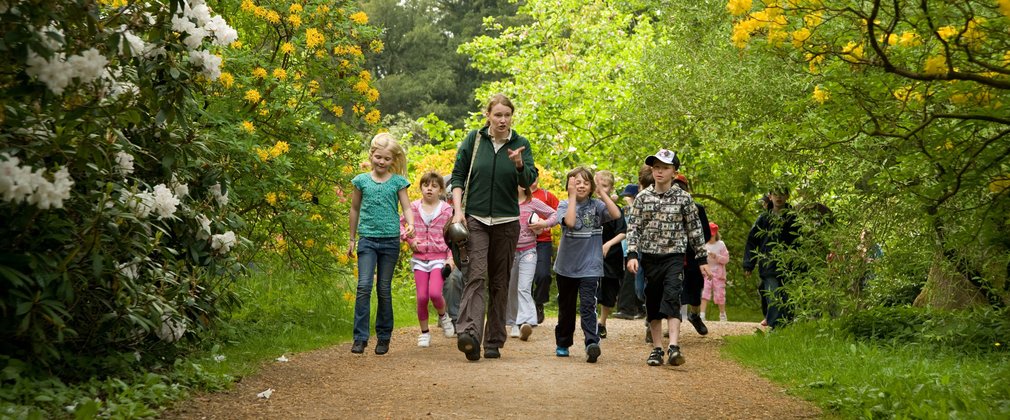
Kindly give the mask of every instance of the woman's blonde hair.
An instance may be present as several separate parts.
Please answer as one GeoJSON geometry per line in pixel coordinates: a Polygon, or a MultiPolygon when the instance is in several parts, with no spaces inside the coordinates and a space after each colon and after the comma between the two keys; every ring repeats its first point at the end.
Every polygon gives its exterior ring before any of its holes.
{"type": "Polygon", "coordinates": [[[380,149],[387,150],[392,154],[393,158],[390,172],[403,176],[407,176],[407,167],[406,156],[404,150],[397,140],[391,134],[383,132],[374,136],[370,144],[369,155],[380,149]]]}

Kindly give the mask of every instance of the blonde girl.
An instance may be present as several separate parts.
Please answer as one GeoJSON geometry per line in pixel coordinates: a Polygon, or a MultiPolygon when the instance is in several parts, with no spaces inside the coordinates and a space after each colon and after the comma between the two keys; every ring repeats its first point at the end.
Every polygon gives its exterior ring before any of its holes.
{"type": "Polygon", "coordinates": [[[392,309],[391,282],[395,265],[399,257],[401,229],[397,204],[403,210],[405,221],[402,234],[408,237],[414,236],[414,218],[407,193],[410,183],[404,176],[406,169],[406,159],[404,151],[398,142],[388,133],[380,133],[372,139],[369,151],[370,171],[356,176],[351,180],[354,187],[349,222],[350,241],[347,255],[353,255],[357,247],[358,282],[355,306],[352,353],[362,354],[368,342],[370,330],[369,320],[371,291],[375,281],[378,298],[375,332],[378,340],[374,352],[380,355],[388,352],[394,322],[392,309]]]}

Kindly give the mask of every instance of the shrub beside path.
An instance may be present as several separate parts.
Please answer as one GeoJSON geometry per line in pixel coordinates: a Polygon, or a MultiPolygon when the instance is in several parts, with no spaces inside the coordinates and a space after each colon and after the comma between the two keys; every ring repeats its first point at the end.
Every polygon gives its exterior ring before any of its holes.
{"type": "MultiPolygon", "coordinates": [[[[780,388],[733,361],[719,356],[726,335],[751,334],[759,326],[755,323],[709,322],[709,336],[701,337],[686,323],[680,341],[687,363],[678,367],[650,367],[645,364],[648,353],[642,321],[609,320],[609,337],[602,342],[602,355],[597,364],[587,364],[580,344],[571,348],[571,358],[556,358],[553,331],[557,319],[549,319],[525,342],[510,337],[502,351],[502,359],[468,362],[456,348],[455,339],[446,338],[434,327],[431,348],[416,347],[417,327],[396,329],[388,355],[374,355],[374,336],[363,355],[351,354],[350,343],[288,356],[289,362],[269,362],[255,375],[243,379],[228,391],[198,396],[163,414],[164,418],[212,419],[257,418],[740,418],[815,418],[823,415],[816,406],[787,394],[780,388]],[[274,391],[269,399],[257,398],[257,394],[271,387],[274,391]]],[[[576,343],[582,343],[581,330],[576,331],[576,343]]]]}

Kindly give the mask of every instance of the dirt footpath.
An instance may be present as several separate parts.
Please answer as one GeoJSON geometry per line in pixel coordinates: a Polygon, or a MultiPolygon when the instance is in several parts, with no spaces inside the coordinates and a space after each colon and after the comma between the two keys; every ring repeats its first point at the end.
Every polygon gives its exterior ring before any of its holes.
{"type": "MultiPolygon", "coordinates": [[[[818,408],[790,395],[734,362],[719,357],[724,335],[751,334],[758,324],[709,322],[710,335],[701,337],[686,323],[680,342],[687,363],[678,367],[649,367],[645,362],[650,349],[644,342],[643,321],[609,320],[609,337],[602,342],[602,355],[596,364],[586,363],[582,346],[573,346],[570,358],[556,358],[553,331],[556,320],[548,319],[526,343],[511,337],[502,350],[502,359],[470,362],[456,349],[455,340],[446,338],[435,327],[431,348],[416,347],[417,327],[396,329],[388,355],[374,355],[374,336],[363,355],[351,354],[350,343],[301,354],[287,355],[289,362],[269,362],[257,375],[245,378],[230,391],[198,396],[165,413],[164,418],[209,419],[260,418],[288,419],[295,418],[622,418],[816,418],[822,415],[818,408]],[[269,399],[257,398],[257,394],[271,387],[274,391],[269,399]]],[[[576,343],[582,343],[581,330],[576,331],[576,343]]]]}

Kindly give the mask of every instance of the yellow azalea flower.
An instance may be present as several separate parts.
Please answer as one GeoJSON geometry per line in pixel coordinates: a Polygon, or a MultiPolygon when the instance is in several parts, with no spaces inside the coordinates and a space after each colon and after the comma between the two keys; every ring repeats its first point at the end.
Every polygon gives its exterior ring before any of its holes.
{"type": "Polygon", "coordinates": [[[266,8],[259,6],[255,6],[255,8],[253,12],[256,17],[263,18],[267,15],[268,11],[266,8]]]}
{"type": "Polygon", "coordinates": [[[352,110],[355,115],[357,115],[363,113],[365,109],[363,105],[359,103],[357,103],[352,106],[352,110]]]}
{"type": "Polygon", "coordinates": [[[927,58],[924,64],[924,73],[928,75],[941,75],[946,73],[947,69],[947,64],[946,57],[942,55],[927,58]]]}
{"type": "Polygon", "coordinates": [[[313,194],[309,191],[303,191],[300,196],[301,199],[305,201],[309,201],[313,198],[313,194]]]}
{"type": "Polygon", "coordinates": [[[265,117],[269,115],[269,111],[266,107],[259,109],[258,114],[261,116],[265,117]]]}
{"type": "Polygon", "coordinates": [[[338,65],[338,67],[343,70],[349,69],[351,65],[350,64],[349,60],[343,59],[338,65]]]}
{"type": "Polygon", "coordinates": [[[256,147],[254,150],[257,155],[261,161],[267,161],[270,159],[269,152],[268,150],[262,148],[256,147]]]}
{"type": "Polygon", "coordinates": [[[380,40],[374,40],[370,42],[370,48],[372,52],[377,54],[382,52],[384,49],[384,45],[382,41],[380,40]]]}
{"type": "Polygon", "coordinates": [[[261,79],[266,77],[267,73],[266,69],[261,67],[256,67],[258,68],[253,69],[252,74],[255,78],[257,78],[261,79]]]}
{"type": "Polygon", "coordinates": [[[244,44],[240,41],[236,40],[229,44],[230,48],[234,49],[238,49],[242,47],[243,45],[244,44]]]}
{"type": "Polygon", "coordinates": [[[810,30],[804,27],[792,32],[792,42],[793,46],[797,48],[801,48],[806,41],[811,35],[810,30]]]}
{"type": "Polygon", "coordinates": [[[247,101],[251,103],[256,103],[260,101],[261,97],[258,91],[254,89],[253,89],[246,91],[244,98],[247,101]]]}
{"type": "Polygon", "coordinates": [[[293,109],[297,107],[298,105],[298,100],[295,98],[289,98],[287,102],[287,105],[288,107],[293,109]]]}
{"type": "Polygon", "coordinates": [[[921,40],[917,34],[913,32],[903,32],[900,36],[898,41],[898,45],[908,47],[917,46],[922,44],[921,40]]]}
{"type": "Polygon", "coordinates": [[[252,133],[255,132],[255,128],[253,123],[249,121],[243,121],[241,125],[242,125],[242,129],[248,133],[252,133]]]}
{"type": "Polygon", "coordinates": [[[366,99],[370,102],[375,102],[377,101],[379,97],[379,93],[377,89],[373,88],[372,88],[364,95],[366,95],[366,99]]]}
{"type": "Polygon", "coordinates": [[[363,94],[367,92],[370,87],[367,80],[361,79],[360,79],[354,84],[353,89],[356,91],[363,94]]]}
{"type": "MultiPolygon", "coordinates": [[[[1002,14],[1008,18],[1010,18],[1010,0],[997,0],[999,10],[1002,14]]],[[[999,347],[999,342],[995,344],[999,347]]]]}
{"type": "Polygon", "coordinates": [[[269,22],[273,24],[279,24],[281,19],[279,14],[275,11],[270,10],[267,14],[266,13],[265,19],[269,22]]]}
{"type": "MultiPolygon", "coordinates": [[[[344,300],[348,302],[354,302],[355,300],[355,295],[350,292],[351,291],[346,291],[343,296],[344,300]]],[[[344,259],[346,259],[346,256],[344,256],[344,259]]]]}
{"type": "Polygon", "coordinates": [[[287,71],[282,68],[277,68],[273,70],[272,74],[274,78],[281,80],[283,80],[287,78],[287,71]]]}
{"type": "Polygon", "coordinates": [[[381,113],[377,109],[373,109],[366,115],[363,118],[366,122],[373,125],[378,123],[381,117],[381,113]]]}
{"type": "Polygon", "coordinates": [[[789,33],[785,31],[777,29],[769,29],[767,36],[767,42],[774,46],[781,46],[789,37],[789,33]]]}
{"type": "Polygon", "coordinates": [[[315,244],[315,241],[312,239],[307,239],[304,244],[306,248],[313,248],[315,244]]]}
{"type": "Polygon", "coordinates": [[[806,26],[810,28],[815,28],[820,25],[823,21],[822,12],[817,12],[805,15],[803,19],[806,26]]]}
{"type": "Polygon", "coordinates": [[[343,107],[335,105],[330,108],[330,110],[336,117],[340,117],[344,115],[344,111],[343,107]]]}
{"type": "Polygon", "coordinates": [[[314,213],[308,218],[312,221],[321,221],[323,218],[320,214],[316,213],[314,213]]]}
{"type": "Polygon", "coordinates": [[[905,86],[895,90],[892,95],[897,99],[902,102],[922,102],[923,99],[922,94],[916,91],[910,86],[905,86]]]}
{"type": "Polygon", "coordinates": [[[316,50],[316,52],[314,54],[316,58],[322,59],[326,57],[326,54],[324,50],[320,49],[318,50],[316,50]]]}
{"type": "Polygon", "coordinates": [[[819,85],[815,87],[812,95],[814,100],[823,105],[830,97],[829,92],[823,89],[819,85]]]}
{"type": "Polygon", "coordinates": [[[734,24],[733,31],[731,38],[731,42],[738,48],[743,48],[747,46],[751,37],[750,31],[745,28],[746,27],[742,25],[738,24],[734,24]]]}
{"type": "Polygon", "coordinates": [[[877,38],[878,43],[890,45],[896,45],[898,41],[898,35],[894,34],[884,34],[886,35],[881,35],[877,38]]]}
{"type": "Polygon", "coordinates": [[[318,46],[322,46],[325,42],[325,38],[321,32],[314,28],[310,28],[306,30],[306,43],[308,48],[314,48],[318,46]]]}
{"type": "Polygon", "coordinates": [[[286,42],[281,45],[280,50],[283,53],[287,54],[291,54],[295,52],[295,48],[293,44],[289,42],[286,42]]]}
{"type": "Polygon", "coordinates": [[[241,10],[248,12],[251,11],[255,10],[256,6],[254,2],[251,0],[243,0],[241,4],[241,10]]]}
{"type": "Polygon", "coordinates": [[[958,29],[953,26],[945,26],[938,29],[937,32],[938,34],[943,40],[948,41],[953,38],[959,33],[958,29]]]}
{"type": "Polygon", "coordinates": [[[372,80],[372,76],[370,72],[366,70],[362,70],[359,74],[359,79],[363,80],[367,82],[372,80]]]}
{"type": "Polygon", "coordinates": [[[985,41],[986,37],[985,31],[978,28],[986,23],[986,19],[978,17],[974,17],[968,24],[968,26],[963,36],[966,43],[971,46],[975,47],[985,41]]]}
{"type": "Polygon", "coordinates": [[[99,0],[98,3],[104,5],[109,6],[113,8],[117,8],[124,7],[128,5],[128,0],[99,0]]]}
{"type": "Polygon", "coordinates": [[[944,148],[948,150],[952,150],[954,147],[953,142],[952,144],[951,140],[947,140],[944,145],[944,148]]]}
{"type": "Polygon", "coordinates": [[[950,96],[951,102],[957,105],[963,105],[969,102],[971,98],[971,94],[955,93],[950,96]]]}
{"type": "Polygon", "coordinates": [[[345,165],[342,169],[341,171],[344,175],[348,175],[353,174],[354,170],[354,168],[353,167],[349,165],[345,165]]]}
{"type": "Polygon", "coordinates": [[[301,4],[295,3],[288,8],[289,13],[299,13],[303,11],[303,8],[301,4]]]}
{"type": "Polygon", "coordinates": [[[357,45],[353,45],[349,47],[349,53],[355,56],[363,56],[362,50],[361,50],[360,46],[357,45]]]}
{"type": "Polygon", "coordinates": [[[318,81],[314,80],[312,80],[308,83],[308,87],[310,91],[310,92],[314,93],[318,90],[320,86],[318,81]]]}
{"type": "Polygon", "coordinates": [[[287,21],[295,28],[297,28],[302,24],[302,20],[300,16],[295,14],[292,14],[287,17],[287,21]]]}
{"type": "Polygon", "coordinates": [[[819,70],[818,71],[818,66],[825,60],[825,56],[820,54],[806,53],[805,58],[808,63],[809,71],[810,73],[817,74],[819,70]]]}
{"type": "Polygon", "coordinates": [[[272,192],[270,192],[265,195],[265,199],[271,206],[275,205],[277,201],[277,197],[276,193],[272,192]]]}
{"type": "Polygon", "coordinates": [[[751,9],[752,5],[752,0],[729,0],[725,8],[734,16],[738,16],[742,15],[746,13],[751,9]]]}
{"type": "Polygon", "coordinates": [[[863,59],[863,45],[851,41],[842,48],[843,59],[850,62],[855,62],[859,61],[863,59]]]}
{"type": "Polygon", "coordinates": [[[222,72],[218,80],[225,88],[229,88],[233,85],[234,81],[234,76],[230,73],[226,72],[222,72]]]}
{"type": "Polygon", "coordinates": [[[360,25],[363,25],[368,23],[368,16],[363,12],[359,11],[349,16],[349,19],[356,23],[360,25]]]}

